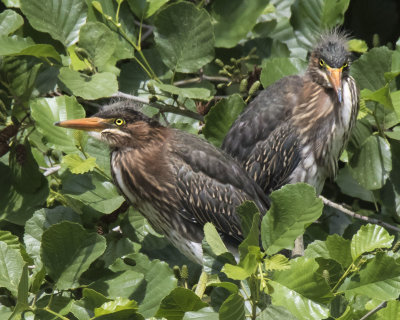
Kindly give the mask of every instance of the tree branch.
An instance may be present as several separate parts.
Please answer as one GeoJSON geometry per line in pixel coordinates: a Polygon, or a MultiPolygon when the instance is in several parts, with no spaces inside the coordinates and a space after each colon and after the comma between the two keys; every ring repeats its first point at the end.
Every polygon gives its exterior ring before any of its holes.
{"type": "Polygon", "coordinates": [[[324,204],[336,209],[354,218],[362,220],[371,223],[375,224],[380,225],[388,229],[390,229],[397,232],[400,232],[400,228],[374,218],[372,218],[358,214],[350,210],[339,204],[335,203],[328,199],[322,196],[319,197],[323,200],[324,204]]]}
{"type": "Polygon", "coordinates": [[[162,112],[168,112],[177,114],[185,116],[196,120],[203,121],[204,121],[204,117],[201,115],[195,112],[177,107],[174,107],[170,105],[165,105],[158,103],[154,102],[150,102],[148,99],[128,94],[122,92],[118,92],[118,93],[112,95],[112,97],[128,99],[129,100],[135,101],[140,103],[149,105],[155,108],[156,108],[162,112]]]}
{"type": "Polygon", "coordinates": [[[199,83],[203,80],[206,80],[214,82],[229,82],[230,80],[229,78],[225,77],[218,76],[214,76],[200,75],[199,77],[183,80],[174,82],[174,83],[175,86],[179,86],[194,83],[199,83]]]}

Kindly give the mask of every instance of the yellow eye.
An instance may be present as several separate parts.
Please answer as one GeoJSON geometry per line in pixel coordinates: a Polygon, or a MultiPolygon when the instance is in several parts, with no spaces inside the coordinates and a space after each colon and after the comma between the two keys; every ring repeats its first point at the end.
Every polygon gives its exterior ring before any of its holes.
{"type": "Polygon", "coordinates": [[[347,62],[343,64],[342,68],[345,69],[348,67],[348,63],[347,62]]]}
{"type": "Polygon", "coordinates": [[[325,64],[324,60],[322,59],[320,59],[319,64],[322,68],[325,64]]]}
{"type": "Polygon", "coordinates": [[[119,118],[115,120],[114,123],[119,126],[123,125],[125,122],[123,119],[119,118]]]}

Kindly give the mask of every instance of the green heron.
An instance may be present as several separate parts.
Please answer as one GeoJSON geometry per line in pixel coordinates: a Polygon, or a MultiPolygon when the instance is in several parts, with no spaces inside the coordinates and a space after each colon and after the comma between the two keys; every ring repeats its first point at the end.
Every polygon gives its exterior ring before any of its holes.
{"type": "Polygon", "coordinates": [[[63,121],[55,124],[62,127],[91,131],[93,136],[107,143],[111,149],[111,168],[114,181],[120,191],[148,220],[153,227],[168,238],[174,246],[194,261],[202,263],[202,251],[203,227],[206,222],[212,222],[229,248],[234,250],[243,238],[239,218],[235,211],[237,206],[247,200],[253,200],[264,214],[269,204],[268,199],[258,185],[248,177],[244,169],[228,155],[200,138],[188,133],[162,126],[159,122],[135,110],[134,105],[129,102],[121,102],[105,107],[90,118],[63,121]]]}
{"type": "MultiPolygon", "coordinates": [[[[261,92],[249,105],[232,126],[221,147],[240,162],[248,173],[267,194],[287,183],[305,182],[315,187],[318,194],[321,193],[326,177],[335,177],[338,166],[338,159],[344,148],[354,125],[359,108],[359,92],[353,78],[349,75],[350,55],[347,46],[347,36],[335,30],[323,35],[311,53],[307,70],[304,75],[287,76],[276,82],[261,92]]],[[[292,256],[301,255],[303,251],[302,236],[296,240],[292,256]]]]}
{"type": "Polygon", "coordinates": [[[284,77],[261,92],[249,105],[232,126],[221,147],[242,164],[250,175],[262,188],[266,194],[288,183],[305,182],[315,187],[318,194],[321,192],[326,178],[335,176],[338,166],[338,159],[348,141],[350,133],[355,123],[359,107],[359,93],[354,80],[349,74],[350,56],[347,46],[347,37],[336,30],[323,35],[311,53],[307,70],[304,75],[296,75],[284,77]]]}

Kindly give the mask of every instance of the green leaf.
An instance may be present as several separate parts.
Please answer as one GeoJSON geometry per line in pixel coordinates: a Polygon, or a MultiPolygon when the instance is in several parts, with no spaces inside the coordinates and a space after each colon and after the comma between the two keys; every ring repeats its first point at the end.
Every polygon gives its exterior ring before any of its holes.
{"type": "Polygon", "coordinates": [[[389,257],[386,253],[379,252],[372,260],[368,262],[366,267],[359,272],[356,276],[350,279],[347,279],[339,289],[342,293],[344,291],[346,295],[352,295],[357,294],[366,296],[372,299],[387,300],[392,300],[397,299],[400,293],[400,266],[393,257],[389,257]]]}
{"type": "Polygon", "coordinates": [[[326,259],[331,259],[337,261],[343,268],[347,268],[352,262],[352,258],[350,248],[351,241],[343,238],[336,234],[327,236],[326,241],[317,240],[310,244],[305,251],[305,257],[312,258],[322,257],[326,259]]]}
{"type": "Polygon", "coordinates": [[[7,9],[3,11],[0,15],[0,36],[7,36],[12,33],[19,29],[23,24],[24,23],[23,19],[16,11],[7,9]]]}
{"type": "Polygon", "coordinates": [[[228,251],[219,234],[215,227],[212,223],[206,223],[204,226],[204,237],[207,242],[213,251],[216,255],[220,255],[224,253],[229,252],[228,251]]]}
{"type": "MultiPolygon", "coordinates": [[[[129,259],[133,262],[134,266],[128,269],[144,274],[144,279],[146,283],[146,291],[143,296],[143,292],[137,292],[132,296],[139,301],[141,301],[139,307],[139,313],[148,318],[154,316],[160,305],[163,298],[173,290],[177,285],[177,281],[172,270],[169,267],[167,263],[157,260],[149,260],[149,258],[143,254],[140,253],[130,254],[124,257],[124,259],[129,259]]],[[[119,268],[121,260],[120,259],[110,268],[114,271],[124,270],[127,266],[125,265],[121,268],[119,268]]]]}
{"type": "MultiPolygon", "coordinates": [[[[290,261],[290,269],[281,271],[276,271],[273,276],[273,280],[300,295],[303,297],[319,303],[325,303],[330,300],[333,296],[330,291],[330,288],[323,277],[319,276],[317,273],[319,266],[315,259],[302,257],[290,261]]],[[[278,304],[284,306],[293,313],[291,309],[286,305],[278,304]]],[[[294,301],[288,302],[293,303],[294,301]]]]}
{"type": "Polygon", "coordinates": [[[65,290],[79,287],[79,278],[81,274],[89,268],[90,264],[102,254],[106,247],[106,243],[105,239],[96,233],[89,233],[79,224],[67,221],[65,221],[51,226],[42,234],[41,257],[48,274],[55,282],[58,289],[65,290]]]}
{"type": "Polygon", "coordinates": [[[298,42],[308,49],[312,48],[318,39],[322,30],[327,30],[344,23],[344,15],[348,7],[350,0],[344,0],[333,1],[327,0],[318,0],[302,1],[296,0],[292,6],[292,15],[290,21],[298,42]]]}
{"type": "Polygon", "coordinates": [[[253,201],[246,201],[236,208],[236,213],[240,216],[242,232],[245,239],[248,236],[251,231],[255,214],[259,213],[259,209],[258,208],[253,201]]]}
{"type": "Polygon", "coordinates": [[[398,119],[400,119],[400,90],[393,92],[390,95],[394,109],[394,110],[396,114],[398,119]]]}
{"type": "Polygon", "coordinates": [[[277,254],[273,256],[264,260],[265,269],[269,271],[273,271],[277,270],[280,271],[290,269],[289,259],[284,256],[280,254],[277,254]]]}
{"type": "Polygon", "coordinates": [[[360,185],[369,190],[374,190],[382,188],[386,181],[392,168],[391,155],[390,147],[387,141],[378,136],[369,136],[364,142],[361,147],[353,156],[350,161],[351,172],[353,177],[360,183],[360,185]]]}
{"type": "Polygon", "coordinates": [[[215,46],[218,47],[230,48],[235,46],[241,39],[245,38],[248,32],[250,32],[256,23],[257,19],[268,5],[268,1],[262,0],[243,1],[239,0],[220,0],[216,1],[213,1],[211,12],[213,19],[217,22],[214,24],[215,42],[215,46]]]}
{"type": "Polygon", "coordinates": [[[79,47],[85,49],[94,65],[99,66],[103,66],[112,56],[116,48],[117,42],[113,32],[102,23],[98,22],[89,22],[81,28],[79,35],[79,47]]]}
{"type": "Polygon", "coordinates": [[[4,287],[10,291],[14,297],[18,297],[18,289],[22,274],[25,263],[23,259],[19,250],[15,249],[8,245],[4,242],[0,241],[0,287],[4,287]]]}
{"type": "Polygon", "coordinates": [[[211,92],[209,89],[203,88],[180,88],[173,85],[169,85],[153,81],[151,83],[156,87],[165,92],[178,95],[179,96],[184,99],[209,100],[211,96],[211,92]]]}
{"type": "Polygon", "coordinates": [[[244,300],[242,296],[238,294],[232,294],[224,301],[219,310],[219,319],[222,320],[229,320],[233,319],[238,320],[243,320],[246,318],[245,315],[245,311],[244,300]]]}
{"type": "Polygon", "coordinates": [[[7,55],[11,55],[16,54],[29,47],[35,44],[32,39],[28,38],[23,38],[19,36],[15,35],[14,35],[10,37],[2,35],[0,37],[0,55],[4,56],[7,55]]]}
{"type": "Polygon", "coordinates": [[[351,255],[354,261],[364,253],[372,251],[376,249],[383,248],[390,248],[394,240],[394,236],[390,236],[388,232],[382,227],[374,224],[369,224],[365,226],[362,226],[358,232],[353,237],[351,241],[351,255]]]}
{"type": "Polygon", "coordinates": [[[273,192],[270,197],[271,201],[271,208],[263,218],[261,226],[261,234],[263,246],[267,253],[271,255],[283,249],[292,249],[296,238],[303,233],[307,226],[319,218],[322,213],[323,204],[321,199],[317,198],[313,187],[303,183],[286,185],[279,190],[273,192]]]}
{"type": "MultiPolygon", "coordinates": [[[[248,248],[251,246],[259,247],[260,243],[259,238],[260,240],[260,214],[257,209],[257,213],[253,214],[252,224],[248,234],[242,242],[240,243],[239,248],[240,257],[241,259],[247,255],[250,249],[248,248]]],[[[252,208],[253,210],[257,208],[252,208]]],[[[256,207],[255,205],[254,203],[254,207],[256,207]]]]}
{"type": "Polygon", "coordinates": [[[110,96],[118,91],[118,85],[117,80],[115,74],[108,72],[96,73],[91,76],[72,70],[67,67],[60,68],[59,79],[74,95],[79,96],[85,99],[92,100],[110,96]]]}
{"type": "Polygon", "coordinates": [[[279,320],[283,319],[288,320],[298,320],[297,318],[293,316],[294,315],[285,308],[282,307],[271,305],[265,309],[261,312],[257,319],[258,320],[279,320]]]}
{"type": "Polygon", "coordinates": [[[72,209],[60,206],[51,209],[43,208],[35,212],[33,216],[27,221],[25,225],[24,242],[26,249],[29,254],[34,260],[36,268],[40,269],[42,265],[41,260],[40,253],[40,249],[43,232],[47,229],[52,225],[66,220],[74,222],[81,222],[80,216],[73,211],[72,209]]]}
{"type": "Polygon", "coordinates": [[[169,320],[180,320],[184,316],[185,312],[192,311],[197,311],[208,305],[201,300],[193,291],[183,288],[179,287],[173,290],[169,295],[162,300],[160,307],[155,316],[156,317],[163,317],[169,320]]]}
{"type": "Polygon", "coordinates": [[[96,166],[96,159],[92,157],[86,158],[88,159],[83,159],[79,156],[76,154],[68,154],[63,157],[62,162],[64,164],[69,168],[72,173],[77,174],[82,174],[94,170],[96,166]]]}
{"type": "Polygon", "coordinates": [[[21,313],[26,310],[29,310],[28,298],[29,294],[28,290],[29,288],[29,281],[28,266],[29,265],[25,264],[22,271],[21,278],[19,282],[18,288],[17,301],[16,305],[14,309],[14,314],[21,313]]]}
{"type": "Polygon", "coordinates": [[[0,195],[1,193],[0,202],[0,219],[5,219],[13,223],[20,225],[24,225],[25,223],[39,207],[44,204],[48,195],[49,191],[48,185],[46,179],[42,176],[40,177],[42,181],[41,187],[33,192],[24,192],[17,189],[11,182],[13,179],[12,173],[9,167],[0,163],[0,195]]]}
{"type": "Polygon", "coordinates": [[[377,102],[381,104],[388,109],[391,110],[394,108],[392,102],[389,88],[387,85],[375,91],[372,91],[368,89],[363,89],[361,92],[361,98],[363,98],[368,101],[373,101],[377,102]]]}
{"type": "Polygon", "coordinates": [[[206,10],[202,9],[198,10],[194,4],[186,2],[181,2],[169,6],[159,12],[155,18],[154,23],[155,28],[154,33],[155,41],[164,63],[173,70],[185,73],[195,72],[209,62],[214,58],[214,39],[211,19],[206,10]]]}
{"type": "Polygon", "coordinates": [[[159,10],[162,6],[168,2],[168,0],[127,0],[128,3],[131,9],[135,14],[138,18],[142,18],[146,19],[150,17],[159,10]]]}
{"type": "MultiPolygon", "coordinates": [[[[335,181],[339,187],[341,192],[352,197],[358,198],[370,202],[374,202],[374,197],[373,192],[364,188],[352,177],[350,169],[347,165],[344,168],[339,170],[339,173],[335,181]]],[[[354,130],[353,133],[354,135],[354,130]]]]}
{"type": "Polygon", "coordinates": [[[400,302],[398,301],[389,301],[386,307],[382,309],[377,312],[377,319],[380,320],[395,320],[400,319],[400,302]]]}
{"type": "Polygon", "coordinates": [[[32,92],[34,88],[36,79],[42,64],[35,58],[27,56],[21,57],[3,57],[0,68],[1,79],[6,83],[8,88],[13,96],[18,97],[22,101],[28,101],[31,96],[32,92]]]}
{"type": "Polygon", "coordinates": [[[273,281],[269,281],[269,284],[273,287],[273,291],[271,294],[272,304],[276,306],[281,306],[285,308],[299,320],[320,319],[326,319],[329,315],[329,309],[323,305],[308,299],[295,291],[277,282],[273,281]]]}
{"type": "Polygon", "coordinates": [[[351,69],[351,74],[355,79],[359,88],[365,88],[374,91],[378,90],[385,86],[387,82],[384,76],[384,72],[389,72],[391,69],[391,62],[392,52],[386,47],[380,47],[378,48],[373,48],[368,52],[364,54],[352,64],[351,69]],[[369,72],[365,72],[366,69],[369,72]]]}
{"type": "Polygon", "coordinates": [[[134,311],[135,314],[138,309],[138,306],[136,301],[130,300],[126,298],[117,297],[115,300],[106,302],[99,307],[94,310],[95,317],[98,317],[102,315],[110,314],[123,310],[130,310],[134,311]]]}
{"type": "Polygon", "coordinates": [[[56,50],[52,45],[44,44],[37,44],[29,46],[23,49],[17,53],[13,54],[19,56],[29,55],[27,56],[33,56],[37,58],[52,58],[57,61],[61,63],[61,58],[59,54],[56,50]]]}
{"type": "Polygon", "coordinates": [[[243,99],[238,94],[234,94],[227,99],[223,99],[213,106],[210,110],[205,117],[205,124],[203,128],[203,133],[208,140],[212,143],[218,147],[220,147],[225,136],[229,130],[231,126],[236,119],[243,110],[245,106],[243,99]]]}
{"type": "Polygon", "coordinates": [[[212,308],[210,307],[206,307],[196,311],[192,311],[186,312],[182,320],[194,320],[192,319],[199,320],[219,320],[219,316],[218,313],[214,312],[212,308]]]}
{"type": "Polygon", "coordinates": [[[279,57],[268,59],[263,61],[261,74],[260,79],[262,84],[265,88],[280,79],[286,76],[302,73],[306,69],[307,65],[306,61],[302,60],[298,58],[293,58],[279,57]]]}
{"type": "Polygon", "coordinates": [[[86,23],[87,10],[85,2],[80,0],[68,0],[57,2],[50,0],[20,0],[21,4],[21,9],[31,24],[36,30],[49,33],[53,38],[62,42],[67,47],[78,41],[79,28],[86,23]]]}
{"type": "Polygon", "coordinates": [[[348,41],[348,43],[349,51],[354,52],[360,53],[364,53],[368,51],[368,46],[366,42],[362,40],[358,39],[352,39],[348,41]]]}
{"type": "Polygon", "coordinates": [[[85,112],[81,105],[77,102],[75,97],[60,96],[55,98],[43,98],[34,100],[30,102],[31,114],[35,121],[36,127],[46,140],[48,147],[54,148],[68,153],[77,151],[74,140],[74,130],[67,130],[63,128],[54,126],[54,123],[58,121],[63,121],[73,119],[82,118],[85,116],[85,112]]]}
{"type": "Polygon", "coordinates": [[[113,183],[104,180],[104,178],[95,172],[91,174],[72,175],[65,178],[63,182],[62,193],[82,202],[84,205],[89,206],[100,212],[108,214],[119,208],[124,201],[123,197],[119,195],[117,190],[113,183]]]}
{"type": "Polygon", "coordinates": [[[221,271],[225,273],[229,278],[236,280],[244,280],[252,275],[256,270],[258,266],[262,259],[262,255],[259,246],[249,246],[245,249],[247,249],[247,253],[245,256],[241,253],[240,261],[238,265],[233,265],[228,263],[224,265],[223,269],[221,271]]]}

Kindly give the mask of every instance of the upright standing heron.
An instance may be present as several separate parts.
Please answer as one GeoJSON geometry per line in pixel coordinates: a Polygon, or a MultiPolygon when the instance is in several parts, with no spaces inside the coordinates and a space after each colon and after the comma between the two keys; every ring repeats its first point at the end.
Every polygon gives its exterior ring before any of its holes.
{"type": "Polygon", "coordinates": [[[163,126],[157,121],[149,118],[137,111],[130,102],[121,102],[106,107],[92,117],[88,118],[63,121],[55,124],[61,127],[91,131],[93,136],[107,143],[111,150],[111,168],[114,182],[126,199],[146,217],[155,230],[163,234],[184,254],[198,263],[202,264],[202,251],[203,227],[206,222],[212,222],[220,233],[228,248],[234,250],[243,238],[240,225],[240,220],[235,210],[238,205],[247,200],[254,200],[261,212],[265,213],[268,206],[268,199],[258,185],[248,177],[244,169],[228,155],[200,138],[185,132],[163,126]]]}
{"type": "Polygon", "coordinates": [[[335,176],[338,166],[338,160],[348,140],[359,109],[359,92],[353,78],[349,75],[350,55],[347,45],[348,38],[337,30],[324,34],[311,52],[308,67],[304,75],[287,76],[276,82],[261,92],[235,121],[222,144],[222,148],[239,161],[250,175],[267,194],[287,183],[305,182],[315,187],[318,194],[321,192],[326,178],[335,176]]]}

